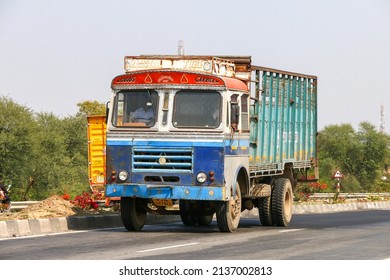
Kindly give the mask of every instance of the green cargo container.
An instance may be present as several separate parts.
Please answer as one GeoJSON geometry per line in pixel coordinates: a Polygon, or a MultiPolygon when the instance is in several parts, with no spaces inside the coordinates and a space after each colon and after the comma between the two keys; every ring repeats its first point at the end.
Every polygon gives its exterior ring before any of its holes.
{"type": "Polygon", "coordinates": [[[288,163],[293,169],[306,169],[312,167],[316,160],[317,108],[317,77],[267,68],[252,66],[252,101],[250,123],[250,167],[252,176],[256,176],[276,174],[282,174],[288,163]]]}

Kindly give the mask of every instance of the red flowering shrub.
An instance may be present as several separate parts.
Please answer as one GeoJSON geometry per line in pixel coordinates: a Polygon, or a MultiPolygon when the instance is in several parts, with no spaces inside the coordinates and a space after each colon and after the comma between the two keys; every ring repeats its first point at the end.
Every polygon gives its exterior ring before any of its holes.
{"type": "Polygon", "coordinates": [[[310,196],[311,196],[315,193],[322,193],[327,192],[328,188],[328,184],[318,181],[317,182],[313,182],[301,184],[300,183],[294,191],[295,199],[299,201],[305,201],[309,200],[310,196]]]}
{"type": "Polygon", "coordinates": [[[328,186],[326,183],[321,182],[317,181],[318,182],[311,182],[309,185],[310,189],[311,187],[313,191],[313,193],[324,192],[327,190],[328,186]]]}
{"type": "Polygon", "coordinates": [[[102,200],[104,196],[102,193],[96,192],[91,192],[93,193],[87,192],[85,192],[81,195],[79,195],[75,197],[75,199],[70,201],[72,204],[83,209],[84,210],[92,209],[96,210],[99,206],[97,202],[98,200],[102,200]]]}
{"type": "Polygon", "coordinates": [[[66,193],[62,195],[62,198],[65,200],[69,201],[70,199],[70,195],[67,193],[66,193]]]}

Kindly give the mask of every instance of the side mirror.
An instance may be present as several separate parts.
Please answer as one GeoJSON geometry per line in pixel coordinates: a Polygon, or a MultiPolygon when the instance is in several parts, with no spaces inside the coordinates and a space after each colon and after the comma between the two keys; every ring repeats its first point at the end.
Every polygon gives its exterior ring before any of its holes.
{"type": "Polygon", "coordinates": [[[110,102],[109,100],[106,104],[106,122],[107,124],[109,113],[109,106],[110,102]]]}
{"type": "Polygon", "coordinates": [[[231,127],[235,132],[238,128],[239,118],[239,107],[237,103],[233,103],[232,101],[230,108],[231,106],[231,112],[230,121],[231,127]]]}

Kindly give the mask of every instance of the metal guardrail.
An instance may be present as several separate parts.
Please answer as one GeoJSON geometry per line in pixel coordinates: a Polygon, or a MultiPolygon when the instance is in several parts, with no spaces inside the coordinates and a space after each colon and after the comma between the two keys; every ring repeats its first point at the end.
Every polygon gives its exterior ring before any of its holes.
{"type": "Polygon", "coordinates": [[[14,210],[20,210],[28,207],[29,206],[39,202],[40,201],[12,201],[11,204],[11,211],[14,210]]]}
{"type": "MultiPolygon", "coordinates": [[[[390,193],[339,193],[337,198],[352,199],[390,199],[390,193]]],[[[336,193],[315,193],[309,197],[311,198],[309,199],[319,199],[317,200],[326,199],[331,199],[335,197],[336,193]]]]}
{"type": "MultiPolygon", "coordinates": [[[[29,206],[37,203],[41,201],[12,201],[11,204],[10,210],[19,210],[27,208],[29,206]]],[[[99,200],[97,201],[99,205],[104,205],[105,203],[105,201],[103,200],[99,200]]]]}

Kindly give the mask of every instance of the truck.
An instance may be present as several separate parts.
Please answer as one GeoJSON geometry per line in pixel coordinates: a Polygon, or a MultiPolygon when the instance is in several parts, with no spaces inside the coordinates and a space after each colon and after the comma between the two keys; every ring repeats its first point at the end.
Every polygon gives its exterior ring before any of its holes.
{"type": "Polygon", "coordinates": [[[111,80],[112,97],[107,104],[107,116],[91,119],[98,131],[96,169],[90,175],[92,181],[104,189],[106,197],[120,200],[120,214],[124,227],[129,231],[141,231],[148,215],[178,215],[185,226],[210,226],[215,216],[216,224],[221,232],[235,232],[238,228],[242,212],[258,208],[260,225],[287,227],[293,217],[294,189],[300,180],[318,179],[317,140],[317,76],[252,65],[252,56],[137,55],[124,57],[124,72],[111,80]],[[106,125],[98,124],[104,119],[106,125]]]}

